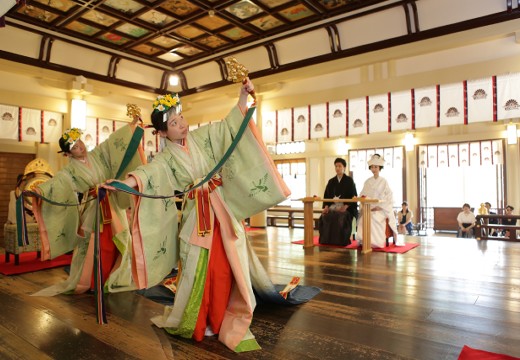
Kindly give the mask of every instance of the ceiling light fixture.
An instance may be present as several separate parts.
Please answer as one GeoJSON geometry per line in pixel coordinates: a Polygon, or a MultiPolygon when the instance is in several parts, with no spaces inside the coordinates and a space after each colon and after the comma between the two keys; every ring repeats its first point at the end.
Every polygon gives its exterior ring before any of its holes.
{"type": "Polygon", "coordinates": [[[415,141],[414,134],[410,132],[407,132],[405,135],[404,139],[404,143],[406,151],[413,151],[414,149],[415,141]]]}
{"type": "Polygon", "coordinates": [[[179,84],[179,76],[177,75],[170,75],[169,80],[170,87],[171,86],[178,86],[179,84]]]}
{"type": "Polygon", "coordinates": [[[71,128],[78,128],[82,130],[86,129],[87,105],[86,101],[82,99],[71,99],[71,113],[70,111],[71,118],[71,128]]]}

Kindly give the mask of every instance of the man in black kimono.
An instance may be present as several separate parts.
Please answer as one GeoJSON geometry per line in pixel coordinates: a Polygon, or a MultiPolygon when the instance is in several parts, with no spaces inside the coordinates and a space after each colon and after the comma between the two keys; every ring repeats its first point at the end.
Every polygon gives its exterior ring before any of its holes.
{"type": "MultiPolygon", "coordinates": [[[[357,218],[358,212],[357,203],[323,202],[323,211],[319,223],[319,244],[341,245],[345,246],[351,243],[350,239],[353,218],[357,218]]],[[[358,195],[353,179],[345,174],[346,162],[343,158],[336,158],[334,162],[336,175],[328,181],[324,194],[324,199],[350,199],[358,195]]]]}

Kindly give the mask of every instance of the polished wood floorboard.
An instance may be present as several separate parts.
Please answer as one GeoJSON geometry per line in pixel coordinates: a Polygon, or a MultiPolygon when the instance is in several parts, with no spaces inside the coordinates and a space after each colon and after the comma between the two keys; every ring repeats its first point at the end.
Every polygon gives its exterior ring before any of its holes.
{"type": "Polygon", "coordinates": [[[491,240],[483,241],[440,236],[406,237],[407,242],[418,242],[420,246],[404,254],[371,253],[363,255],[360,251],[323,247],[306,250],[290,241],[303,239],[303,229],[269,228],[248,232],[257,254],[275,283],[286,283],[294,276],[302,276],[302,284],[321,287],[323,291],[310,302],[297,306],[258,305],[251,329],[262,347],[260,351],[238,354],[231,352],[212,336],[199,343],[171,336],[151,325],[150,318],[163,312],[163,306],[134,293],[109,294],[106,298],[109,324],[97,325],[95,318],[95,303],[92,295],[64,295],[48,298],[30,296],[34,292],[67,277],[62,268],[6,277],[0,274],[0,359],[295,359],[456,359],[464,345],[520,357],[520,243],[491,240]]]}

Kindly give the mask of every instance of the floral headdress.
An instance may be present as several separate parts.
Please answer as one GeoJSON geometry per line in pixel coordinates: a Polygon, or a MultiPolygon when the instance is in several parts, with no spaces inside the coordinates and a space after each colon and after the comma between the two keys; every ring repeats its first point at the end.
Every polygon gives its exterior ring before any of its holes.
{"type": "Polygon", "coordinates": [[[61,141],[65,144],[67,144],[69,149],[73,147],[74,145],[80,138],[83,133],[80,129],[76,128],[72,128],[65,131],[62,136],[63,141],[61,141]]]}
{"type": "Polygon", "coordinates": [[[175,94],[170,94],[162,95],[158,96],[156,100],[154,101],[153,106],[154,111],[164,112],[163,118],[163,122],[167,122],[167,114],[166,116],[167,111],[174,107],[176,113],[181,113],[182,109],[181,101],[179,96],[176,92],[175,94]]]}

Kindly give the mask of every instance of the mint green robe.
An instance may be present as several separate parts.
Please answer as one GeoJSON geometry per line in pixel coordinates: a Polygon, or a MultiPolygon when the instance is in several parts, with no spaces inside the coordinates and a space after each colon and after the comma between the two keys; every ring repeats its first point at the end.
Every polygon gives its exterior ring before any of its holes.
{"type": "MultiPolygon", "coordinates": [[[[248,242],[241,221],[286,199],[289,193],[267,152],[254,123],[250,122],[237,147],[222,169],[221,174],[223,184],[215,189],[210,196],[213,215],[220,222],[222,238],[228,259],[233,271],[234,283],[228,308],[218,338],[232,350],[243,351],[257,349],[258,345],[249,330],[253,310],[256,304],[251,282],[251,264],[259,264],[248,242]]],[[[173,201],[141,198],[136,207],[137,214],[135,222],[147,254],[158,254],[146,260],[153,262],[153,268],[166,266],[163,274],[148,274],[148,281],[154,282],[177,264],[178,258],[181,270],[174,305],[165,309],[165,315],[151,319],[157,326],[166,328],[168,332],[186,337],[192,336],[199,309],[197,305],[202,298],[212,236],[197,237],[195,200],[186,200],[179,229],[177,225],[177,211],[173,201]]],[[[202,127],[189,133],[184,147],[167,140],[165,148],[152,162],[130,173],[138,180],[139,191],[151,195],[173,194],[175,190],[183,190],[197,183],[214,168],[229,147],[240,126],[244,116],[239,108],[234,107],[223,122],[202,127]]],[[[263,277],[266,272],[260,271],[263,277]]]]}
{"type": "MultiPolygon", "coordinates": [[[[95,222],[96,201],[85,202],[83,206],[70,206],[66,207],[53,205],[45,201],[33,201],[33,207],[39,224],[42,243],[42,260],[51,259],[71,251],[73,252],[70,274],[67,280],[36,293],[37,296],[51,296],[59,293],[68,292],[80,293],[90,289],[91,268],[93,263],[93,233],[95,222]],[[80,284],[82,278],[84,284],[80,284]]],[[[134,131],[130,124],[116,131],[105,141],[87,154],[88,165],[74,158],[51,179],[38,186],[43,196],[57,203],[78,204],[77,193],[84,193],[84,199],[89,198],[88,191],[107,180],[115,177],[134,131]]],[[[112,215],[113,240],[120,254],[118,263],[105,283],[105,291],[114,292],[137,289],[132,277],[131,235],[126,211],[131,205],[131,199],[126,193],[111,194],[109,199],[112,215]]],[[[140,154],[136,151],[121,177],[125,177],[127,172],[143,164],[140,154]]]]}

